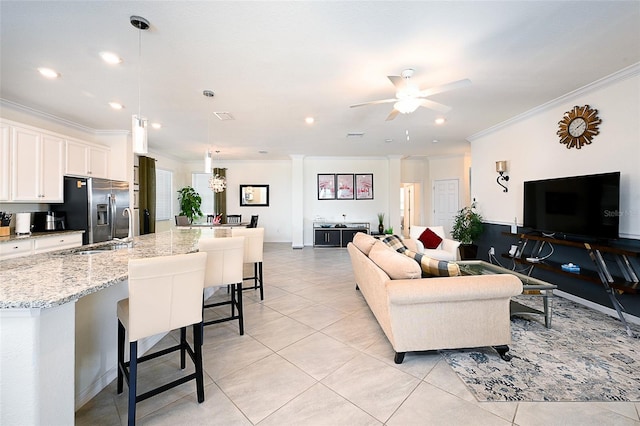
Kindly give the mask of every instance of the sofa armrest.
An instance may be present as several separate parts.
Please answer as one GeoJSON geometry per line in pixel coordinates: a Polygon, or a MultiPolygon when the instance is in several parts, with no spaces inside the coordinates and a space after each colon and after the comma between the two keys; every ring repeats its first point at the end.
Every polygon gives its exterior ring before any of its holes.
{"type": "Polygon", "coordinates": [[[457,252],[459,245],[460,247],[460,242],[450,239],[445,238],[442,242],[442,249],[449,252],[454,253],[456,254],[456,258],[457,258],[457,252]]]}
{"type": "Polygon", "coordinates": [[[463,276],[451,277],[425,278],[417,280],[390,280],[385,283],[390,304],[403,305],[465,301],[507,298],[520,294],[522,290],[522,283],[516,276],[509,274],[497,274],[493,275],[463,276]]]}
{"type": "Polygon", "coordinates": [[[417,250],[422,246],[422,243],[418,240],[417,240],[410,238],[404,238],[403,241],[404,245],[410,250],[414,252],[420,253],[421,252],[417,250]]]}

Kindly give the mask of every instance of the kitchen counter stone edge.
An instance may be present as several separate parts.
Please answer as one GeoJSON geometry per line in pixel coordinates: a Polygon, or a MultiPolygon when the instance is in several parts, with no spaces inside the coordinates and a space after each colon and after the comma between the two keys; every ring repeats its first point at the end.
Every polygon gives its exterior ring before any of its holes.
{"type": "Polygon", "coordinates": [[[77,254],[81,251],[103,246],[113,243],[101,243],[47,253],[0,261],[0,309],[16,309],[49,308],[76,301],[82,297],[109,287],[127,279],[129,259],[145,258],[197,252],[197,242],[203,236],[215,236],[211,229],[175,229],[169,231],[145,235],[133,238],[133,247],[103,251],[93,254],[77,254]]]}

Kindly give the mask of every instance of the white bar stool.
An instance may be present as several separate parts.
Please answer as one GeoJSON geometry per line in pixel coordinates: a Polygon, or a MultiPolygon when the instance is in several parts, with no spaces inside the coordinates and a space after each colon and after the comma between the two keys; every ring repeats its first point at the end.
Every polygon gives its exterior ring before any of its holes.
{"type": "Polygon", "coordinates": [[[250,287],[244,287],[243,290],[256,289],[260,289],[260,299],[264,301],[263,278],[263,269],[262,271],[263,260],[264,228],[232,228],[231,233],[233,237],[240,236],[245,236],[244,255],[244,264],[253,264],[253,276],[249,277],[244,277],[243,280],[254,280],[254,285],[250,287]]]}
{"type": "Polygon", "coordinates": [[[117,393],[121,394],[123,390],[123,377],[127,382],[129,388],[128,403],[128,425],[135,425],[136,403],[137,403],[191,380],[196,379],[197,399],[199,403],[204,402],[204,387],[202,361],[202,295],[207,256],[206,252],[141,259],[133,259],[129,261],[129,298],[117,302],[118,329],[118,364],[117,393]],[[185,369],[185,351],[195,364],[195,372],[137,396],[137,377],[138,363],[180,350],[181,368],[185,369]],[[137,344],[140,339],[160,333],[164,333],[180,328],[180,344],[151,354],[138,357],[137,344]],[[186,339],[186,328],[189,324],[193,326],[194,348],[190,346],[186,339]],[[124,362],[125,344],[125,329],[128,334],[130,353],[130,361],[124,362]]]}
{"type": "Polygon", "coordinates": [[[204,309],[218,306],[231,305],[231,316],[203,322],[203,326],[229,321],[238,320],[239,326],[239,334],[244,335],[244,329],[242,295],[243,265],[245,237],[227,237],[225,238],[203,238],[198,241],[198,250],[207,254],[207,263],[205,276],[204,287],[231,287],[230,300],[206,304],[203,300],[202,308],[204,318],[204,309]]]}

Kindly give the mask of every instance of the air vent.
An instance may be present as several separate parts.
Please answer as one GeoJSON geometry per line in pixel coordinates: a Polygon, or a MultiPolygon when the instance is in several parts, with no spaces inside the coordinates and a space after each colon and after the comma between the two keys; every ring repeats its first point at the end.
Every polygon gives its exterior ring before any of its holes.
{"type": "Polygon", "coordinates": [[[218,119],[222,121],[235,120],[235,119],[231,113],[227,112],[214,112],[214,114],[218,119]]]}
{"type": "Polygon", "coordinates": [[[351,132],[347,133],[347,138],[361,138],[364,136],[364,132],[351,132]]]}

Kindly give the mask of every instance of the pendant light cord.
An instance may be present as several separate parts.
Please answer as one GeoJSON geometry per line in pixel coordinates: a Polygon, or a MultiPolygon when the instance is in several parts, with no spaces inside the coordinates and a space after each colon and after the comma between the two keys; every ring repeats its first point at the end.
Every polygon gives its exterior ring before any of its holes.
{"type": "Polygon", "coordinates": [[[139,37],[139,50],[138,55],[139,53],[138,72],[138,86],[139,84],[138,91],[139,99],[138,118],[140,121],[141,117],[141,35],[142,29],[138,27],[139,37]]]}

